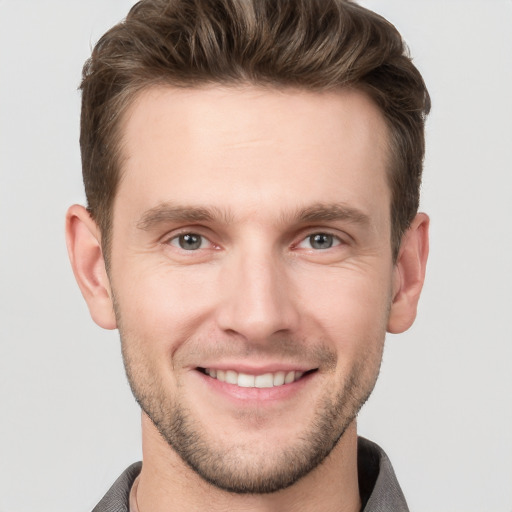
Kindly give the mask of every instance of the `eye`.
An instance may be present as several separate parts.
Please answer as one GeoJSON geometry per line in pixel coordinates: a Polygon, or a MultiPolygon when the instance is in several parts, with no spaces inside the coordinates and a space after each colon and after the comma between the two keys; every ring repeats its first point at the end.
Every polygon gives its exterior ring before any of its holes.
{"type": "Polygon", "coordinates": [[[311,248],[315,250],[324,250],[329,249],[340,244],[341,242],[339,238],[333,235],[326,233],[314,233],[303,240],[298,246],[298,247],[307,249],[311,248]]]}
{"type": "Polygon", "coordinates": [[[169,244],[187,251],[193,251],[204,248],[209,246],[209,241],[204,237],[200,235],[193,233],[184,233],[169,240],[169,244]]]}

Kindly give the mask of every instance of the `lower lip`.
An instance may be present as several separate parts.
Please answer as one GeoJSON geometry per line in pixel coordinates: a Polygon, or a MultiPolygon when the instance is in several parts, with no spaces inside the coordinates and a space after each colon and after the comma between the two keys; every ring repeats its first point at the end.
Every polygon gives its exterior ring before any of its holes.
{"type": "Polygon", "coordinates": [[[216,393],[224,396],[229,399],[234,400],[240,405],[252,403],[270,403],[289,399],[298,393],[309,383],[316,373],[315,371],[302,376],[299,380],[291,383],[273,387],[263,388],[250,387],[246,388],[220,381],[205,374],[195,369],[195,372],[209,389],[216,393]]]}

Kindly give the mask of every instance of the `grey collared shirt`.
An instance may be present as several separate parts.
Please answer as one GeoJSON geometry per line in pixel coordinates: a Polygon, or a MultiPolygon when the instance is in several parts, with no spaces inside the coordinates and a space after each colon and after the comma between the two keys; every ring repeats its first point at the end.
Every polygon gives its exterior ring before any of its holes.
{"type": "MultiPolygon", "coordinates": [[[[361,437],[358,440],[358,474],[360,491],[362,503],[362,512],[409,512],[405,498],[399,485],[389,459],[383,450],[376,444],[361,437]]],[[[116,481],[92,512],[130,512],[129,502],[130,490],[142,467],[142,462],[137,462],[126,469],[116,481]]]]}

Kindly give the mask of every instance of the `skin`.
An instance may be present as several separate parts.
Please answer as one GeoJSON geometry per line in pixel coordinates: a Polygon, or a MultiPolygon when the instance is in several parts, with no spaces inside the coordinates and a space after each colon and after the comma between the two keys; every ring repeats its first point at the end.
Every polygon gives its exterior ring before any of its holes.
{"type": "Polygon", "coordinates": [[[356,414],[372,390],[378,375],[386,331],[400,332],[412,325],[423,281],[428,250],[428,217],[419,213],[404,237],[397,262],[393,262],[390,241],[390,192],[387,183],[387,128],[380,112],[362,92],[347,90],[325,93],[245,87],[216,87],[192,89],[154,88],[141,92],[123,121],[123,174],[113,207],[111,270],[107,276],[97,227],[82,206],[71,206],[67,219],[68,246],[74,271],[94,320],[102,327],[120,329],[125,363],[132,389],[143,409],[143,465],[137,496],[140,510],[319,510],[357,511],[361,508],[357,481],[356,414]],[[290,385],[259,390],[221,383],[202,373],[201,368],[231,369],[254,375],[281,370],[306,371],[307,375],[290,385]],[[277,469],[281,472],[281,483],[270,494],[253,491],[277,469]],[[183,248],[185,234],[195,234],[200,245],[189,251],[183,248]],[[197,441],[189,452],[201,453],[202,461],[193,461],[184,443],[191,438],[197,441]],[[306,468],[305,475],[290,473],[291,461],[306,468]],[[187,429],[176,435],[176,416],[181,416],[187,429]],[[326,247],[314,245],[313,235],[321,234],[326,247]],[[238,494],[225,490],[237,478],[238,494]],[[242,486],[254,492],[241,495],[242,486]]]}

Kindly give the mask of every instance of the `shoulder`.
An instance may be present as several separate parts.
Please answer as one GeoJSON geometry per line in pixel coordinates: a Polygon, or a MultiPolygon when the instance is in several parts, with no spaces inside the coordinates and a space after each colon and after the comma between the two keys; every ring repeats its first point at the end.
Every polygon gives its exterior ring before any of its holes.
{"type": "Polygon", "coordinates": [[[137,462],[130,466],[122,473],[92,512],[129,512],[129,496],[131,487],[134,481],[141,471],[142,466],[142,462],[137,462]]]}
{"type": "Polygon", "coordinates": [[[363,512],[409,512],[407,504],[403,493],[398,482],[389,458],[384,451],[375,443],[359,436],[358,441],[358,474],[361,498],[363,505],[363,512]]]}

